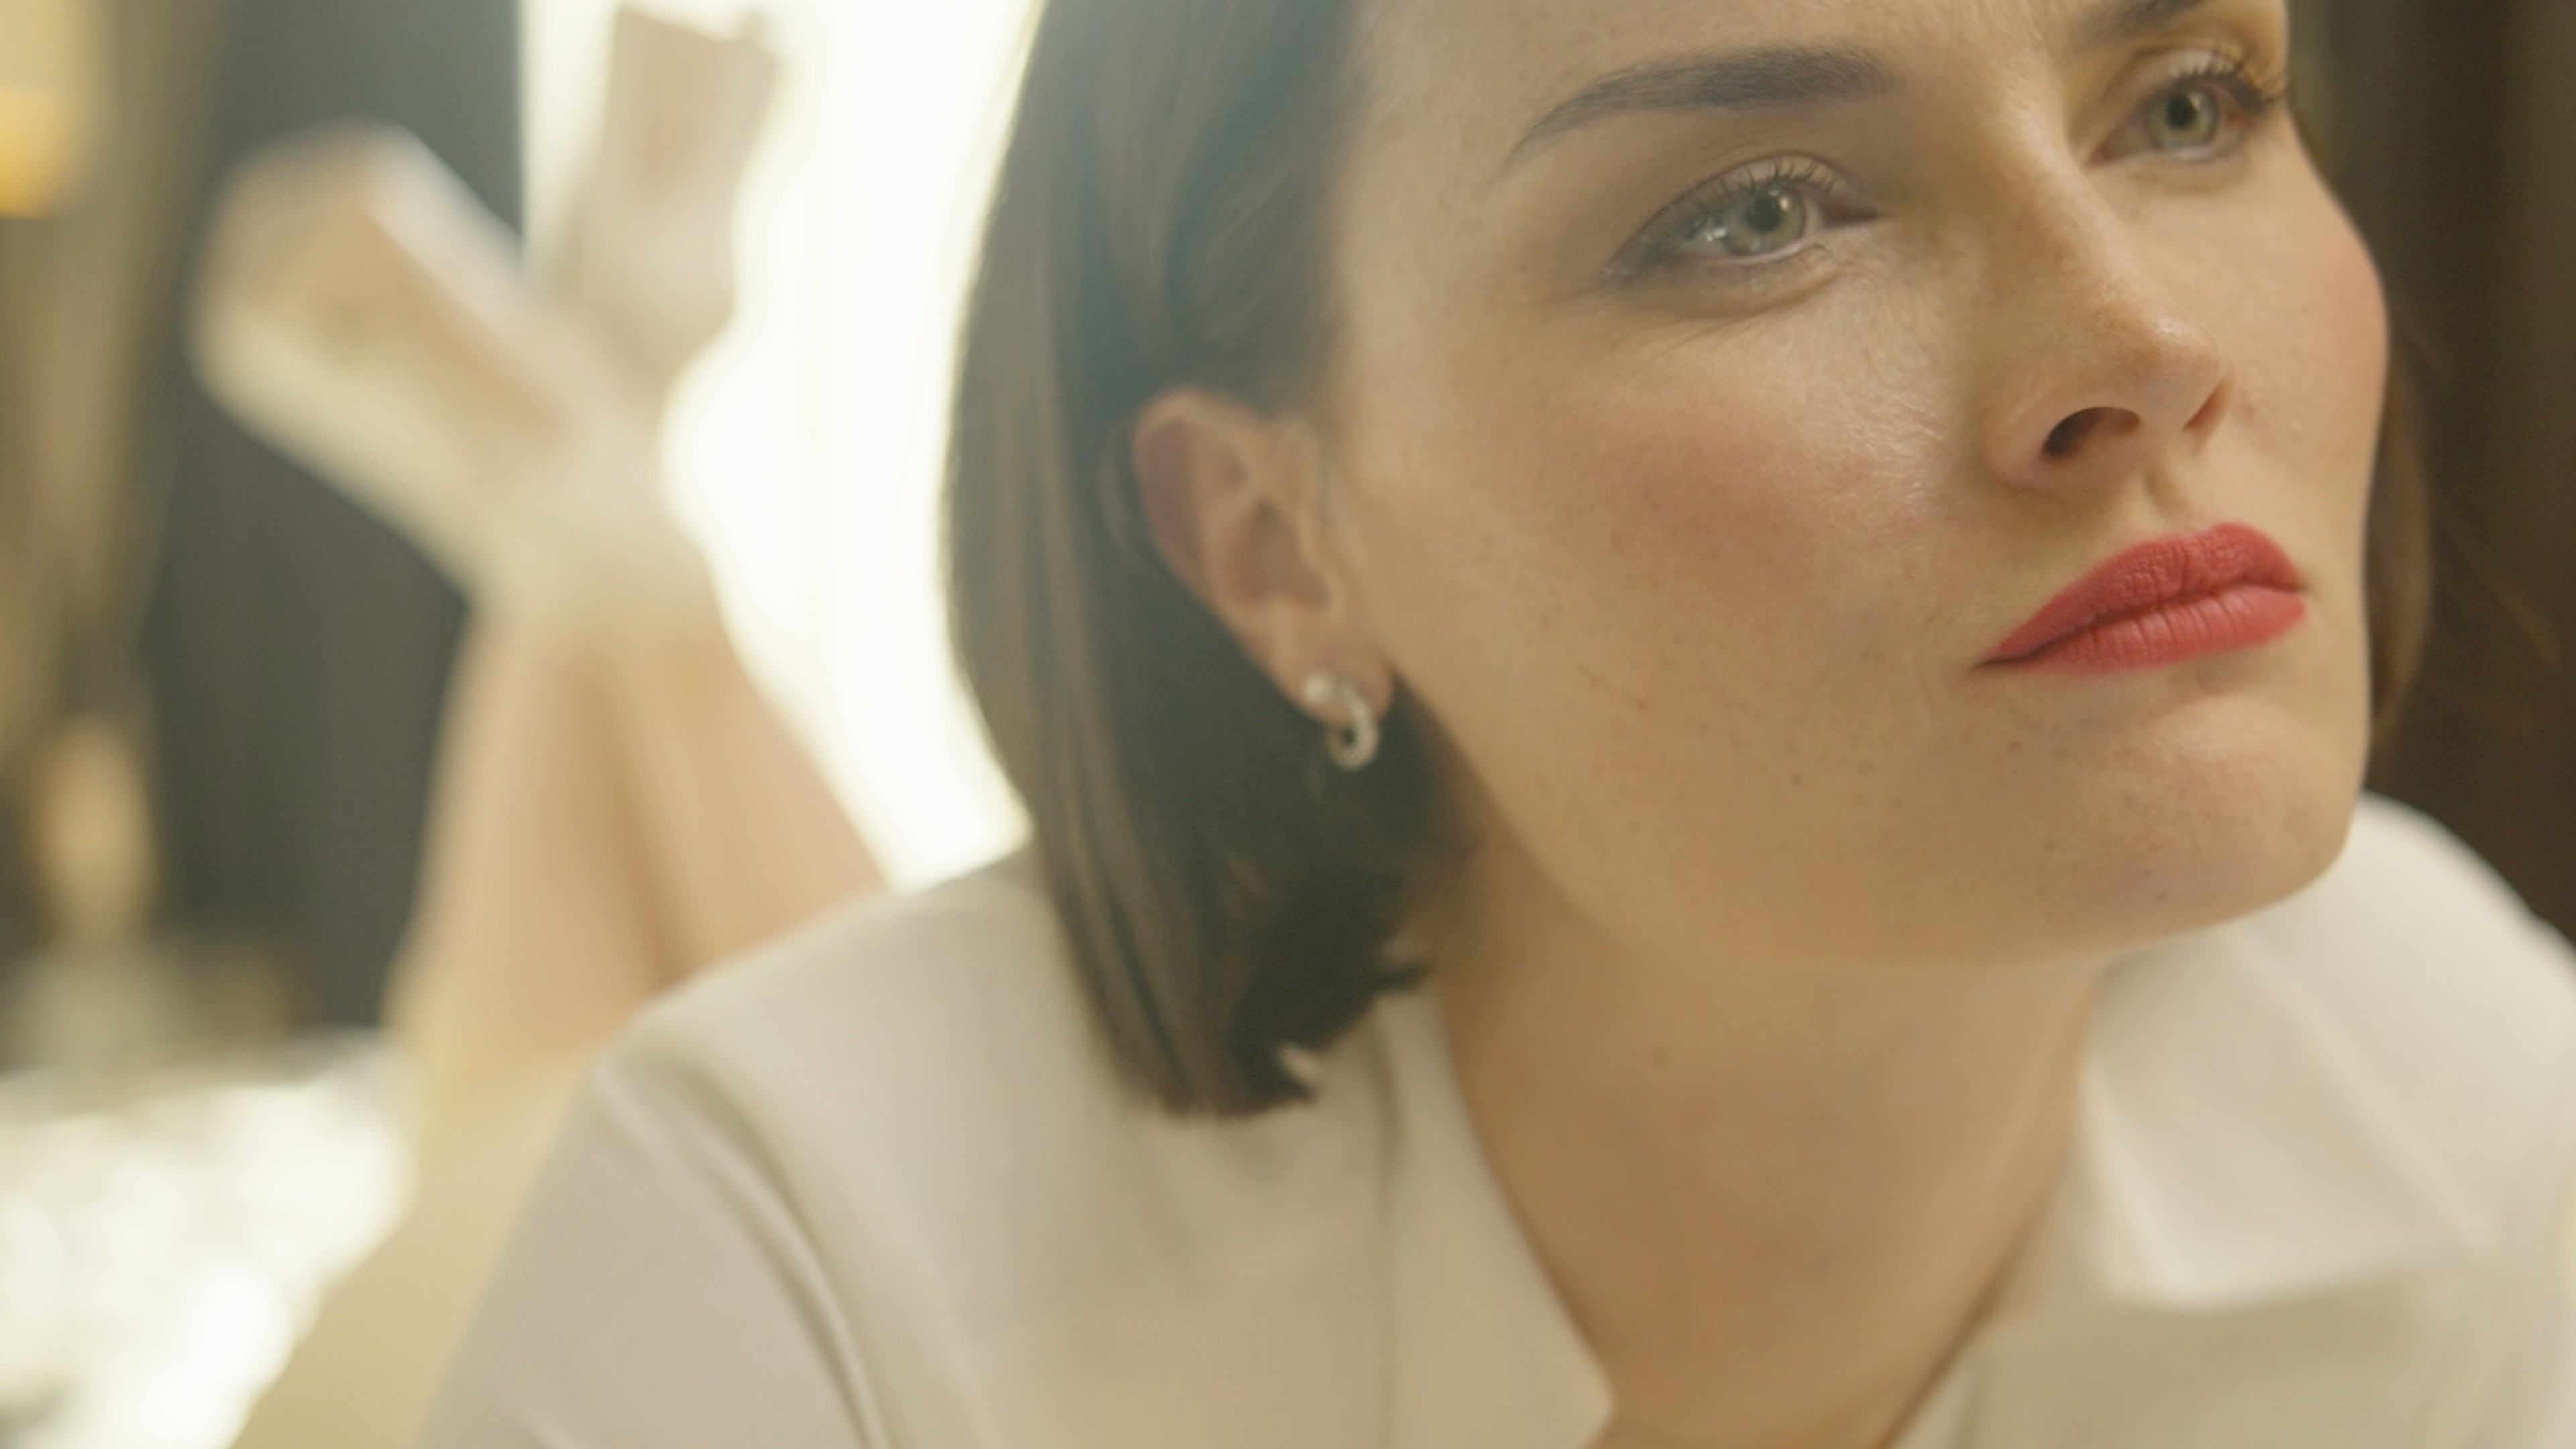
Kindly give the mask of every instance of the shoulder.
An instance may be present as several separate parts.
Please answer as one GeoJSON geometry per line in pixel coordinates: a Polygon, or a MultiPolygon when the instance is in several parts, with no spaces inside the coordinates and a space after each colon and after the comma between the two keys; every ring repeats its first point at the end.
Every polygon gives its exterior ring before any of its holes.
{"type": "Polygon", "coordinates": [[[648,1007],[604,1061],[611,1072],[712,1074],[726,1089],[759,1097],[771,1080],[798,1084],[788,1100],[759,1103],[792,1113],[801,1100],[820,1107],[835,1087],[908,1093],[916,1109],[937,1107],[915,1094],[968,1095],[1049,1072],[1109,1091],[1108,1065],[1086,1038],[1087,1017],[1035,862],[1023,853],[919,893],[882,895],[845,905],[747,954],[702,973],[648,1007]]]}
{"type": "Polygon", "coordinates": [[[2250,949],[2274,984],[2290,995],[2349,1065],[2384,1089],[2379,1101],[2412,1119],[2410,1135],[2441,1153],[2461,1188],[2492,1205],[2535,1191],[2534,1176],[2563,1177],[2570,1117],[2576,1115],[2576,954],[2483,860],[2435,821],[2397,802],[2365,795],[2340,860],[2310,888],[2221,932],[2250,949]]]}
{"type": "MultiPolygon", "coordinates": [[[[1095,1027],[1035,861],[1023,855],[926,892],[853,906],[693,983],[650,1011],[595,1069],[588,1095],[652,1150],[755,1188],[794,1229],[823,1292],[852,1325],[861,1356],[883,1366],[892,1414],[1034,1415],[1027,1442],[1093,1443],[1119,1426],[1153,1440],[1134,1416],[1180,1412],[1144,1385],[1178,1374],[1201,1383],[1209,1410],[1276,1390],[1282,1364],[1302,1364],[1335,1383],[1365,1383],[1384,1093],[1365,1033],[1320,1068],[1316,1101],[1237,1121],[1177,1116],[1127,1084],[1095,1027]]],[[[1282,1436],[1313,1430],[1321,1406],[1282,1415],[1282,1436]]]]}
{"type": "Polygon", "coordinates": [[[1178,1118],[1127,1087],[1095,1030],[1034,862],[1020,856],[933,890],[854,905],[692,982],[652,1007],[595,1065],[481,1313],[442,1443],[495,1442],[478,1428],[492,1419],[596,1431],[599,1442],[712,1442],[705,1420],[751,1426],[760,1442],[847,1443],[852,1435],[760,1431],[786,1422],[777,1394],[858,1426],[855,1442],[881,1445],[1227,1443],[1259,1449],[1358,1441],[1382,1354],[1375,1335],[1377,1096],[1365,1051],[1329,1063],[1315,1103],[1238,1122],[1178,1118]]]}
{"type": "Polygon", "coordinates": [[[594,1070],[593,1095],[632,1100],[650,1130],[719,1136],[752,1146],[790,1193],[844,1205],[901,1190],[918,1198],[964,1197],[989,1216],[999,1188],[1087,1169],[1120,1139],[1154,1132],[1156,1111],[1124,1083],[1095,1030],[1034,859],[1021,854],[919,893],[881,896],[846,906],[685,984],[646,1011],[594,1070]]]}

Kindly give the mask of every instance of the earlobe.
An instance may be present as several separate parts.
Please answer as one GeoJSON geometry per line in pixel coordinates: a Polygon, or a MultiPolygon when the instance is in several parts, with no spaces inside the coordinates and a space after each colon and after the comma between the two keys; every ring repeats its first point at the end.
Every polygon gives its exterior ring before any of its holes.
{"type": "Polygon", "coordinates": [[[1313,433],[1297,422],[1267,417],[1236,401],[1191,390],[1177,390],[1156,399],[1139,418],[1133,438],[1136,477],[1151,533],[1166,562],[1288,699],[1333,730],[1334,755],[1347,769],[1363,768],[1376,749],[1376,725],[1394,691],[1393,681],[1352,614],[1349,591],[1339,586],[1318,513],[1322,466],[1313,433]]]}

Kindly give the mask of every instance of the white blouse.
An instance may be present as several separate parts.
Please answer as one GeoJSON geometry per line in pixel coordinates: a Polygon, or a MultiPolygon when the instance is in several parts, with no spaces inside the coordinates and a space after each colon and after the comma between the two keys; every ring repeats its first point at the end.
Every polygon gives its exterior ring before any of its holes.
{"type": "MultiPolygon", "coordinates": [[[[1090,1025],[1034,868],[1023,856],[925,894],[856,907],[662,1002],[595,1068],[470,1330],[422,1442],[432,1449],[1344,1449],[1585,1449],[1609,1421],[1608,1387],[1509,1213],[1466,1116],[1431,1002],[1391,997],[1315,1067],[1316,1102],[1228,1124],[1172,1118],[1122,1089],[1090,1025]]],[[[1990,1311],[1901,1441],[1902,1449],[2532,1449],[2576,1444],[2576,1366],[2568,1230],[2576,1177],[2576,960],[2471,855],[2427,820],[2365,800],[2343,860],[2316,886],[2265,912],[2124,960],[2100,1000],[2068,1166],[1990,1311]]]]}

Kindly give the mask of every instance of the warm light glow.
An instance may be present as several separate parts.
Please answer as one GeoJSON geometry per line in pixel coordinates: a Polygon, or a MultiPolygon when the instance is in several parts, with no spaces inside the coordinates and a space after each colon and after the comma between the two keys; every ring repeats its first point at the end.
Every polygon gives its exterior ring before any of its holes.
{"type": "Polygon", "coordinates": [[[0,215],[41,215],[60,207],[84,168],[91,142],[98,49],[94,13],[85,0],[0,0],[0,215]]]}
{"type": "MultiPolygon", "coordinates": [[[[735,325],[685,384],[675,410],[670,450],[675,500],[712,555],[733,623],[755,670],[814,748],[897,882],[925,882],[1004,850],[1022,830],[954,683],[938,586],[935,509],[956,318],[1027,19],[1027,0],[773,0],[761,8],[786,70],[771,133],[748,184],[741,230],[742,306],[735,325]]],[[[529,0],[525,6],[530,198],[535,251],[543,257],[595,123],[614,0],[529,0]]],[[[740,5],[701,0],[645,7],[675,19],[729,32],[740,21],[740,5]]]]}
{"type": "Polygon", "coordinates": [[[77,1109],[45,1073],[0,1080],[0,1442],[29,1449],[218,1449],[234,1441],[258,1394],[274,1379],[329,1288],[382,1241],[411,1193],[408,1080],[390,1048],[370,1038],[314,1039],[291,1053],[135,1086],[131,1100],[77,1109]]]}

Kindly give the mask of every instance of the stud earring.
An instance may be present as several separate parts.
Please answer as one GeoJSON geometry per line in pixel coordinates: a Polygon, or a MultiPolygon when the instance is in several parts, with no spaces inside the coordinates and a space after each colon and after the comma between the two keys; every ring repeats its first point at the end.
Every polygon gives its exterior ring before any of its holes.
{"type": "Polygon", "coordinates": [[[1336,766],[1352,774],[1366,769],[1378,755],[1381,739],[1379,716],[1360,687],[1345,675],[1322,669],[1308,676],[1301,691],[1308,707],[1340,716],[1340,722],[1327,724],[1326,751],[1336,766]]]}

